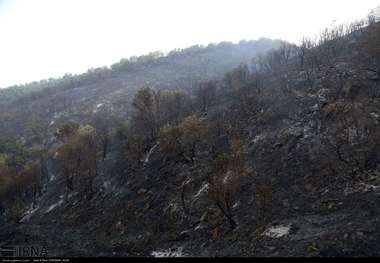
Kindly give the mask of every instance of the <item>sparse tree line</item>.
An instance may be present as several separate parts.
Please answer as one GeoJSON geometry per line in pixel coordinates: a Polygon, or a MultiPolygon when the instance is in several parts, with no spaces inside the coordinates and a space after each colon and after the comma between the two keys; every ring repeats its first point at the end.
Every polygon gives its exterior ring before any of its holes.
{"type": "MultiPolygon", "coordinates": [[[[12,156],[5,154],[0,154],[0,204],[1,214],[5,215],[7,218],[13,221],[17,221],[21,219],[22,211],[24,211],[25,205],[31,203],[32,208],[36,207],[38,199],[42,194],[43,183],[47,181],[47,169],[44,157],[40,155],[38,159],[23,161],[18,160],[18,164],[20,167],[16,168],[12,165],[14,156],[12,156]]],[[[39,152],[38,155],[43,153],[39,152]]],[[[33,153],[34,156],[37,153],[33,153]]]]}

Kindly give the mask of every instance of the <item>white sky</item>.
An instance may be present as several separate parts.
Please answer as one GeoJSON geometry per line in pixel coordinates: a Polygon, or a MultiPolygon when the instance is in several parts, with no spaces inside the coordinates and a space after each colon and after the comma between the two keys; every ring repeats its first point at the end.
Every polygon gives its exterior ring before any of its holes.
{"type": "Polygon", "coordinates": [[[182,48],[197,44],[207,44],[211,42],[249,40],[264,37],[284,39],[295,43],[304,35],[312,36],[333,23],[348,22],[364,17],[374,8],[380,4],[379,0],[216,0],[0,0],[0,87],[54,77],[59,77],[68,72],[81,73],[88,69],[112,64],[124,57],[139,55],[158,50],[167,51],[177,48],[182,48]]]}

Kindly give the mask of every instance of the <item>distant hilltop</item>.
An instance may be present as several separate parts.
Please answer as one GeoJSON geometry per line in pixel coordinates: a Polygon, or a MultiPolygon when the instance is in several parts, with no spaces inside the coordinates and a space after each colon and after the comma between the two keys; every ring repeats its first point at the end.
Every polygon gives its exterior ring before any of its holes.
{"type": "Polygon", "coordinates": [[[368,17],[369,16],[370,17],[374,17],[376,21],[376,22],[380,21],[380,6],[379,6],[375,8],[369,13],[368,17]]]}

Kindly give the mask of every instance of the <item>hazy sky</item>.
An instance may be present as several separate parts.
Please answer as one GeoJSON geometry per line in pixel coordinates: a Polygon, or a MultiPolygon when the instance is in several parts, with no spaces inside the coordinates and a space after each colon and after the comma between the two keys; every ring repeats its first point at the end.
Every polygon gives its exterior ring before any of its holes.
{"type": "Polygon", "coordinates": [[[176,48],[181,48],[197,44],[207,44],[211,42],[249,40],[261,37],[278,38],[296,42],[304,35],[314,35],[323,28],[332,24],[335,19],[337,23],[346,22],[365,17],[369,11],[379,5],[379,0],[214,0],[0,0],[0,87],[54,77],[59,77],[68,72],[81,73],[92,67],[104,66],[117,62],[123,57],[142,54],[157,50],[166,51],[176,48]]]}

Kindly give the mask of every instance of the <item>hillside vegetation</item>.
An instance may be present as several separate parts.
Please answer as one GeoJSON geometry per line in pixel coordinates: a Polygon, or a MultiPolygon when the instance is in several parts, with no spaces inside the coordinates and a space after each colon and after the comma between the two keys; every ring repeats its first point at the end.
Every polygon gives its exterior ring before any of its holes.
{"type": "Polygon", "coordinates": [[[380,24],[372,19],[368,21],[325,30],[316,40],[305,39],[297,46],[286,42],[266,40],[192,48],[163,55],[158,53],[121,61],[111,67],[92,71],[83,75],[67,77],[54,81],[54,85],[22,95],[14,94],[12,100],[1,105],[0,194],[4,231],[0,231],[0,240],[7,244],[29,242],[48,246],[53,255],[144,256],[165,252],[175,255],[210,256],[368,256],[379,255],[379,227],[380,95],[380,24]]]}

